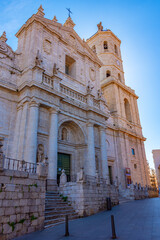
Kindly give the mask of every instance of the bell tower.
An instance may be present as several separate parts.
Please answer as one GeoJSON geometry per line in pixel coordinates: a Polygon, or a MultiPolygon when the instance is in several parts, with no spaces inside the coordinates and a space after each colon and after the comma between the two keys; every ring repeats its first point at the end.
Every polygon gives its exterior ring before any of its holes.
{"type": "Polygon", "coordinates": [[[125,186],[126,182],[125,175],[125,171],[128,167],[131,171],[131,180],[134,182],[141,183],[143,186],[149,183],[148,182],[147,172],[148,170],[144,147],[144,143],[145,139],[142,134],[142,128],[140,122],[138,107],[137,102],[138,96],[136,95],[134,90],[127,86],[126,86],[124,77],[123,64],[121,56],[121,51],[120,49],[121,41],[112,31],[108,29],[104,30],[101,21],[97,26],[99,30],[86,41],[90,47],[95,53],[101,61],[103,65],[100,70],[100,78],[101,86],[104,98],[107,100],[108,109],[110,110],[111,116],[108,122],[108,139],[111,138],[109,135],[113,135],[115,139],[114,141],[112,139],[109,144],[110,146],[115,144],[115,148],[117,148],[117,156],[114,156],[113,152],[109,153],[111,159],[115,159],[114,165],[116,165],[115,168],[117,168],[119,173],[115,173],[118,177],[119,181],[125,186]],[[114,142],[116,140],[116,145],[114,142]]]}

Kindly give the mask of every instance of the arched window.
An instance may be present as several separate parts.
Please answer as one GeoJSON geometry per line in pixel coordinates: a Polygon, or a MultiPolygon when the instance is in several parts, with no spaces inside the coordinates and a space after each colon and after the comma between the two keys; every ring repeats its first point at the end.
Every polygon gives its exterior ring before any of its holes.
{"type": "Polygon", "coordinates": [[[97,53],[96,52],[96,46],[94,44],[92,47],[93,52],[97,53]]]}
{"type": "Polygon", "coordinates": [[[121,81],[121,76],[119,72],[118,75],[118,80],[121,81]]]}
{"type": "Polygon", "coordinates": [[[108,50],[108,42],[106,41],[105,40],[103,45],[104,47],[104,51],[108,50]]]}
{"type": "Polygon", "coordinates": [[[62,129],[61,136],[61,140],[67,141],[68,133],[67,129],[64,127],[62,129]]]}
{"type": "Polygon", "coordinates": [[[118,50],[116,45],[114,45],[114,49],[116,54],[118,54],[118,50]]]}
{"type": "Polygon", "coordinates": [[[111,75],[111,71],[107,70],[106,73],[106,77],[110,77],[111,75]]]}
{"type": "Polygon", "coordinates": [[[131,116],[130,105],[127,99],[125,97],[124,102],[125,111],[126,119],[131,122],[132,120],[131,116]]]}

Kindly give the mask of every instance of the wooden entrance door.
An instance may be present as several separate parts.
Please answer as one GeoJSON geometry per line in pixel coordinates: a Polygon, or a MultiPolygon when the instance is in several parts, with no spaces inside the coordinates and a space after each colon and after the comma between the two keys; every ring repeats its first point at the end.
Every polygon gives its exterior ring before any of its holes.
{"type": "Polygon", "coordinates": [[[65,174],[67,175],[67,180],[69,183],[70,179],[70,156],[69,154],[59,153],[58,152],[58,157],[57,172],[57,182],[59,186],[60,180],[60,176],[63,169],[65,170],[65,174]]]}

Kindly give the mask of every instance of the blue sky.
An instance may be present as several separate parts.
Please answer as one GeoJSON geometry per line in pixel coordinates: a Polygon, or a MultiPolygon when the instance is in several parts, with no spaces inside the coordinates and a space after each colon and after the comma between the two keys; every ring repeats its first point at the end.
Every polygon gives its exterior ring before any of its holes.
{"type": "Polygon", "coordinates": [[[64,23],[68,15],[66,8],[70,7],[73,13],[72,18],[76,24],[75,29],[81,38],[87,39],[97,31],[97,23],[102,21],[104,28],[110,28],[122,41],[121,47],[125,76],[126,84],[135,90],[139,98],[138,102],[140,117],[144,135],[147,139],[145,145],[147,157],[151,166],[153,166],[152,159],[152,149],[156,149],[160,148],[160,72],[160,1],[152,0],[104,0],[95,1],[91,0],[84,0],[78,1],[74,0],[63,0],[59,1],[47,0],[0,0],[0,35],[5,30],[7,34],[8,42],[7,42],[15,51],[17,46],[17,41],[15,34],[18,30],[32,14],[36,13],[39,6],[42,4],[45,13],[45,17],[51,19],[52,19],[55,14],[60,23],[64,23]]]}

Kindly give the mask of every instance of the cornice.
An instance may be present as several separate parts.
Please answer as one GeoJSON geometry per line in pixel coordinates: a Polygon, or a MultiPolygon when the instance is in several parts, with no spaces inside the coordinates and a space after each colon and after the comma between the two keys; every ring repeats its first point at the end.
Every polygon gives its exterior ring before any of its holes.
{"type": "Polygon", "coordinates": [[[113,127],[109,124],[107,124],[107,128],[115,131],[125,133],[133,137],[137,138],[141,140],[146,141],[146,138],[142,136],[138,135],[135,133],[131,132],[126,129],[118,127],[113,127]]]}
{"type": "Polygon", "coordinates": [[[137,99],[140,98],[136,95],[134,90],[133,90],[129,87],[123,84],[119,81],[117,81],[112,78],[110,81],[104,81],[107,79],[102,80],[101,83],[101,87],[103,88],[112,84],[114,84],[118,86],[124,90],[128,93],[132,95],[137,99]]]}
{"type": "Polygon", "coordinates": [[[86,42],[88,42],[92,40],[98,36],[101,35],[105,35],[105,34],[113,36],[115,39],[116,37],[116,39],[119,43],[120,45],[121,43],[121,41],[112,31],[108,29],[108,30],[101,31],[97,31],[96,33],[86,40],[86,42]]]}

